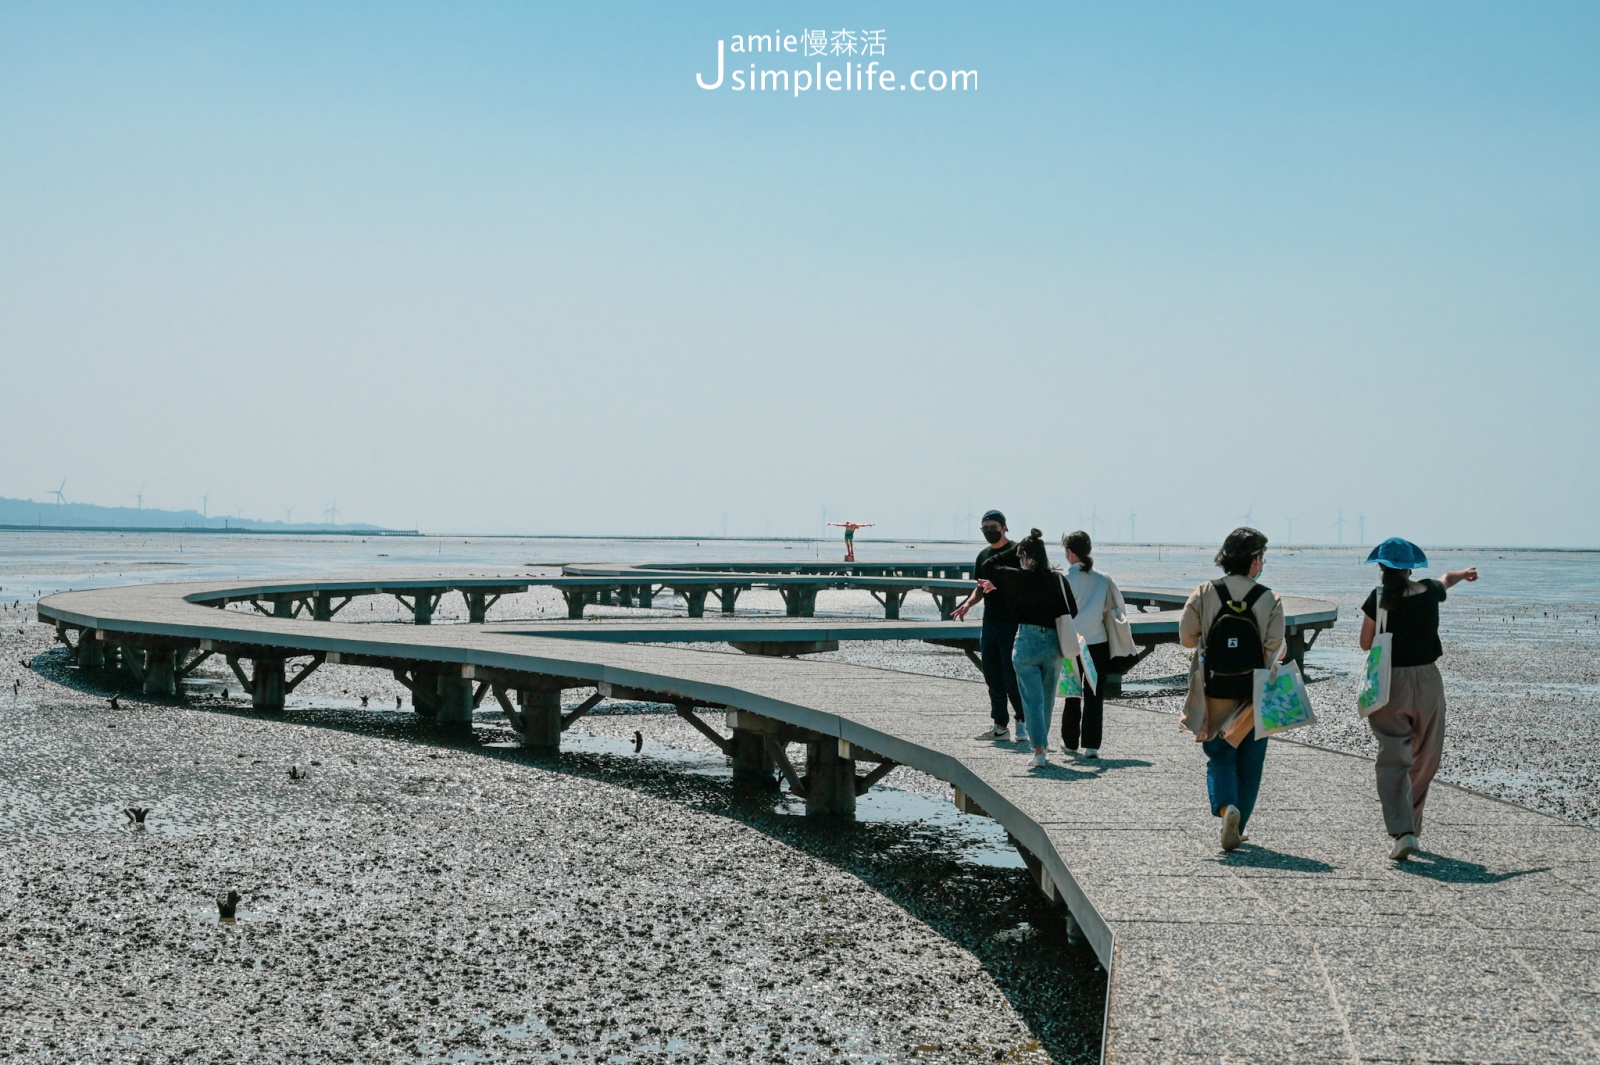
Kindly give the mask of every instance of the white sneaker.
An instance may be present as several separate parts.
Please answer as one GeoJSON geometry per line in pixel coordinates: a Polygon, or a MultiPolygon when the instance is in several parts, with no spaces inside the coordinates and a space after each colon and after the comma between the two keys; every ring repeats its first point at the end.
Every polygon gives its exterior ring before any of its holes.
{"type": "Polygon", "coordinates": [[[1397,861],[1404,861],[1418,850],[1418,842],[1414,834],[1408,833],[1397,838],[1390,854],[1391,859],[1397,861]]]}
{"type": "Polygon", "coordinates": [[[1239,810],[1233,805],[1229,805],[1224,808],[1222,815],[1221,844],[1224,851],[1234,851],[1240,844],[1241,840],[1240,823],[1241,815],[1239,810]]]}
{"type": "Polygon", "coordinates": [[[1025,744],[1029,743],[1030,738],[1028,732],[1023,728],[1016,728],[1015,735],[1016,742],[1025,744]]]}
{"type": "Polygon", "coordinates": [[[1084,752],[1084,757],[1088,759],[1099,759],[1099,752],[1098,748],[1087,748],[1084,752]]]}
{"type": "Polygon", "coordinates": [[[1036,753],[1033,757],[1033,765],[1040,768],[1048,766],[1048,756],[1044,753],[1036,753]]]}
{"type": "Polygon", "coordinates": [[[984,731],[977,735],[976,739],[981,740],[990,740],[1005,741],[1009,739],[1009,730],[1006,728],[995,726],[984,731]]]}

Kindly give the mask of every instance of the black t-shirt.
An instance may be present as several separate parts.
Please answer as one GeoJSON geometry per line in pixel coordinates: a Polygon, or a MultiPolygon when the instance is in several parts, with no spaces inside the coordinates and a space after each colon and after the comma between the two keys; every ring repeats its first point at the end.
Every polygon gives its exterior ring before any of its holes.
{"type": "MultiPolygon", "coordinates": [[[[1000,550],[988,545],[977,554],[973,578],[994,581],[993,567],[999,565],[1016,567],[1016,542],[1012,541],[1000,550]]],[[[1004,623],[1015,624],[1017,620],[1015,613],[1003,594],[992,594],[984,597],[983,623],[986,627],[992,623],[1004,623]]]]}
{"type": "Polygon", "coordinates": [[[1015,566],[992,564],[991,569],[998,591],[1019,623],[1049,628],[1054,626],[1055,619],[1064,614],[1076,614],[1076,604],[1071,598],[1071,592],[1062,575],[1048,569],[1024,570],[1015,566]]]}
{"type": "MultiPolygon", "coordinates": [[[[1393,667],[1425,666],[1438,660],[1443,654],[1439,633],[1439,603],[1445,601],[1447,594],[1443,584],[1432,578],[1418,582],[1422,590],[1403,596],[1398,605],[1387,612],[1385,630],[1393,634],[1393,667]]],[[[1374,589],[1363,603],[1362,610],[1367,617],[1376,620],[1379,589],[1374,589]]]]}

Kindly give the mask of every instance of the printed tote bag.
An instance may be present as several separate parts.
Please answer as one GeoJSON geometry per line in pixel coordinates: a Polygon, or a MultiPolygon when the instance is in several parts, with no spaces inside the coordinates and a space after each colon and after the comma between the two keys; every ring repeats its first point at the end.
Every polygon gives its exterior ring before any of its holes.
{"type": "MultiPolygon", "coordinates": [[[[1358,711],[1363,718],[1384,707],[1390,699],[1393,644],[1392,634],[1386,631],[1387,612],[1380,605],[1377,610],[1376,625],[1377,631],[1371,647],[1366,656],[1363,682],[1357,696],[1358,711]]],[[[1378,591],[1381,600],[1381,587],[1378,591]]]]}
{"type": "Polygon", "coordinates": [[[1311,705],[1304,680],[1297,664],[1291,661],[1270,669],[1258,669],[1253,672],[1253,707],[1255,731],[1254,736],[1258,739],[1315,723],[1317,719],[1311,705]]]}

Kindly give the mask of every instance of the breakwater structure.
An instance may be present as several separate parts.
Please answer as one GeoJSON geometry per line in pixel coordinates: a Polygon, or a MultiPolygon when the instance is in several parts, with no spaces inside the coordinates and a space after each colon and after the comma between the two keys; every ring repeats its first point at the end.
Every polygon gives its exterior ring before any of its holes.
{"type": "MultiPolygon", "coordinates": [[[[222,656],[265,714],[282,709],[285,695],[324,662],[388,670],[412,692],[414,710],[443,731],[470,727],[473,711],[492,696],[525,745],[558,751],[562,732],[608,697],[669,704],[730,758],[735,786],[772,787],[781,779],[815,817],[851,818],[858,797],[902,765],[946,781],[960,810],[998,820],[1022,854],[1035,884],[1108,970],[1103,1056],[1109,1062],[1600,1061],[1600,833],[1453,787],[1435,787],[1421,861],[1389,863],[1368,760],[1274,740],[1252,842],[1229,855],[1218,852],[1215,820],[1205,816],[1203,759],[1171,715],[1108,704],[1106,757],[1034,769],[1015,747],[971,738],[989,716],[983,685],[799,657],[849,639],[924,639],[961,646],[977,637],[976,624],[815,618],[815,591],[842,587],[873,591],[889,615],[888,597],[970,589],[970,571],[954,563],[899,567],[819,564],[721,565],[714,571],[661,566],[568,568],[562,577],[153,584],[59,593],[37,604],[81,669],[170,696],[203,660],[222,656]],[[489,623],[494,596],[548,584],[579,605],[576,621],[489,623]],[[582,607],[609,597],[641,605],[667,590],[684,597],[704,589],[688,621],[582,621],[582,607]],[[705,621],[704,594],[734,610],[722,587],[783,589],[788,618],[705,621]],[[399,595],[419,625],[336,624],[340,609],[360,595],[399,595]],[[466,598],[469,624],[429,625],[442,595],[466,598]],[[743,644],[744,656],[672,646],[683,641],[743,644]],[[562,694],[590,693],[568,708],[562,694]]],[[[1128,599],[1156,609],[1131,620],[1146,647],[1175,638],[1177,593],[1129,591],[1128,599]]],[[[1337,618],[1333,603],[1286,596],[1286,611],[1304,646],[1337,618]]]]}

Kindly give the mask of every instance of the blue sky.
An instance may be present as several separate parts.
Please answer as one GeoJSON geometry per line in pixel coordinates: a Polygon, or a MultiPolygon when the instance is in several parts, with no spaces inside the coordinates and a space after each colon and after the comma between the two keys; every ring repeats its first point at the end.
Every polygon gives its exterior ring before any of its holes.
{"type": "Polygon", "coordinates": [[[1332,542],[1338,513],[1429,544],[1599,545],[1594,398],[1600,326],[1600,6],[1568,4],[811,5],[299,4],[10,5],[0,8],[0,364],[5,374],[0,495],[40,497],[64,477],[74,500],[186,507],[210,489],[212,512],[311,518],[335,500],[348,519],[468,532],[815,533],[825,509],[900,536],[948,536],[989,505],[1055,534],[1098,512],[1102,537],[1152,539],[1215,540],[1247,513],[1277,541],[1332,542]],[[886,30],[886,68],[978,70],[977,92],[752,94],[698,89],[721,38],[819,27],[886,30]]]}

